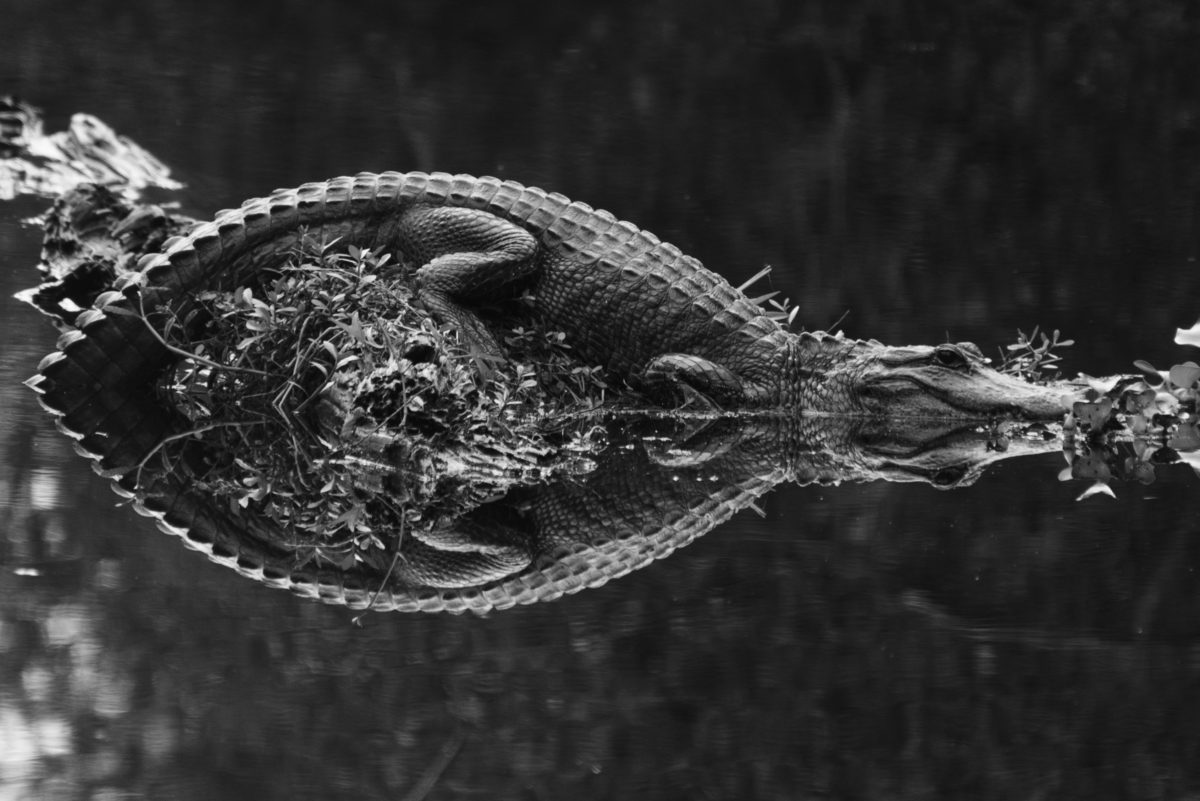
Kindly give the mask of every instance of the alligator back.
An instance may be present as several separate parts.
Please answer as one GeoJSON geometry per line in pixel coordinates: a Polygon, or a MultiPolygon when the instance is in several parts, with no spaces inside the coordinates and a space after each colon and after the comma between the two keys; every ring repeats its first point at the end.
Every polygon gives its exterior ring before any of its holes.
{"type": "Polygon", "coordinates": [[[252,279],[255,272],[280,265],[305,238],[391,252],[402,245],[400,221],[405,210],[420,205],[440,205],[482,210],[519,225],[533,234],[539,244],[539,268],[533,283],[536,306],[547,327],[567,332],[580,357],[626,376],[660,353],[686,352],[721,362],[750,382],[778,380],[778,365],[763,358],[764,353],[781,354],[786,333],[754,304],[722,278],[659,238],[611,215],[553,193],[494,178],[461,175],[390,172],[343,177],[276,191],[267,197],[253,199],[166,243],[164,252],[143,258],[140,272],[124,280],[115,292],[103,294],[76,322],[88,341],[66,340],[59,345],[71,356],[72,349],[88,350],[90,363],[98,350],[127,371],[129,382],[143,382],[169,360],[167,352],[139,317],[165,305],[177,312],[193,292],[204,289],[231,289],[252,279]]]}

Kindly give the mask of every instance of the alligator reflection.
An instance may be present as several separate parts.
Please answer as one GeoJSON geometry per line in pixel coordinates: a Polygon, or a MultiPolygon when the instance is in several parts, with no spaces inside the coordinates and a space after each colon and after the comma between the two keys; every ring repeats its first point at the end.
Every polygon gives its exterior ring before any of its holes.
{"type": "MultiPolygon", "coordinates": [[[[433,525],[378,533],[390,560],[333,564],[250,503],[244,506],[213,497],[198,484],[187,453],[163,445],[189,441],[170,410],[148,395],[99,391],[74,403],[44,379],[39,385],[44,405],[60,414],[59,424],[141,513],[155,517],[160,528],[247,577],[312,598],[356,608],[413,611],[486,611],[553,599],[602,584],[667,556],[731,518],[780,483],[823,484],[872,481],[922,482],[943,488],[973,484],[987,465],[998,460],[1062,448],[1061,441],[1051,436],[1001,438],[1003,432],[958,428],[946,422],[817,416],[656,416],[609,414],[606,444],[593,454],[588,469],[553,473],[544,481],[515,483],[504,494],[433,525]]],[[[495,487],[495,475],[482,470],[466,479],[495,487]]],[[[364,466],[364,476],[378,485],[378,466],[364,466]]]]}
{"type": "Polygon", "coordinates": [[[40,110],[11,96],[0,96],[0,200],[8,200],[24,193],[53,198],[83,183],[93,183],[109,187],[129,199],[135,198],[146,188],[178,189],[182,185],[170,178],[170,170],[150,153],[128,138],[119,135],[102,121],[88,114],[73,114],[68,130],[48,135],[44,133],[40,110]]]}

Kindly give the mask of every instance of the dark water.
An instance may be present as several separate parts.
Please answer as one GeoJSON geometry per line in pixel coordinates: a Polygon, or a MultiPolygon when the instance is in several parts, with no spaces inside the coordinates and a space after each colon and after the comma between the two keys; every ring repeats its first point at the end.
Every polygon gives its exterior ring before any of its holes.
{"type": "MultiPolygon", "coordinates": [[[[0,798],[563,798],[1028,797],[1179,798],[1200,792],[1200,480],[1185,467],[1163,470],[1152,486],[1118,485],[1116,498],[1075,499],[1087,485],[1059,481],[1060,455],[1005,462],[968,488],[943,493],[926,486],[783,487],[764,502],[765,517],[741,516],[665,562],[564,601],[479,617],[370,616],[356,629],[347,614],[258,586],[201,559],[121,507],[19,386],[54,342],[49,325],[14,301],[0,301],[0,555],[0,798]]],[[[990,348],[1039,323],[1074,336],[1067,371],[1124,372],[1135,357],[1163,366],[1195,356],[1170,343],[1200,312],[1200,21],[1189,3],[1040,4],[989,2],[749,3],[699,14],[691,4],[489,4],[472,10],[416,4],[194,6],[0,1],[0,85],[44,107],[54,130],[75,110],[94,113],[175,167],[185,212],[204,215],[275,187],[366,169],[438,169],[508,176],[605,207],[679,245],[738,283],[765,265],[812,329],[843,321],[848,333],[896,343],[972,340],[990,348]]],[[[29,284],[40,233],[17,222],[42,206],[28,199],[0,207],[0,298],[29,284]]]]}

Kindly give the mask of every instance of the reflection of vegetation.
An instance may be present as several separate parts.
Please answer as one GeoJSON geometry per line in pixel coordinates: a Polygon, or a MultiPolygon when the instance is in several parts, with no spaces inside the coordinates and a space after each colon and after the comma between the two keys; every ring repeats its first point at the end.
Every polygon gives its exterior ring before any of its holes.
{"type": "Polygon", "coordinates": [[[362,630],[348,627],[345,614],[252,587],[232,573],[201,565],[164,538],[130,549],[128,520],[101,497],[83,506],[98,522],[81,544],[84,560],[102,568],[47,580],[44,592],[1,593],[9,636],[21,645],[4,666],[30,695],[1,701],[13,731],[34,734],[44,725],[45,775],[84,788],[97,783],[147,797],[259,799],[355,797],[400,799],[420,781],[447,743],[466,738],[432,795],[520,798],[531,785],[554,797],[720,797],[871,797],[920,785],[933,797],[1012,798],[1039,783],[1068,797],[1125,797],[1104,787],[1115,780],[1175,787],[1192,780],[1200,720],[1179,712],[1199,699],[1194,650],[1198,604],[1188,572],[1200,565],[1200,544],[1163,503],[1122,510],[1116,542],[1105,524],[1113,511],[1082,508],[1076,524],[1063,528],[1053,486],[1021,486],[1024,491],[940,493],[936,507],[955,527],[929,525],[930,492],[885,486],[796,489],[765,508],[788,534],[769,537],[753,518],[643,576],[559,603],[483,618],[371,616],[362,630]],[[71,733],[56,751],[47,735],[54,726],[71,733]]]}

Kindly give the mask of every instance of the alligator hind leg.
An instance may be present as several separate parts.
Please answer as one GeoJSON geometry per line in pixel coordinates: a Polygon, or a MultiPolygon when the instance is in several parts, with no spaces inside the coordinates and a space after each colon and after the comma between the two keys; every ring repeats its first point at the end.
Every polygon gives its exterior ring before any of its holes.
{"type": "Polygon", "coordinates": [[[496,295],[512,284],[532,274],[536,267],[537,241],[528,231],[513,223],[482,210],[453,207],[419,207],[407,211],[399,222],[399,248],[407,261],[420,265],[416,272],[417,295],[436,318],[457,328],[466,342],[484,356],[503,360],[503,350],[481,319],[467,307],[471,301],[496,295]]]}
{"type": "Polygon", "coordinates": [[[742,382],[732,371],[721,365],[698,356],[678,353],[670,353],[657,356],[648,363],[642,374],[642,382],[648,394],[660,402],[671,403],[682,401],[685,406],[698,406],[705,409],[722,408],[744,397],[742,382]]]}

